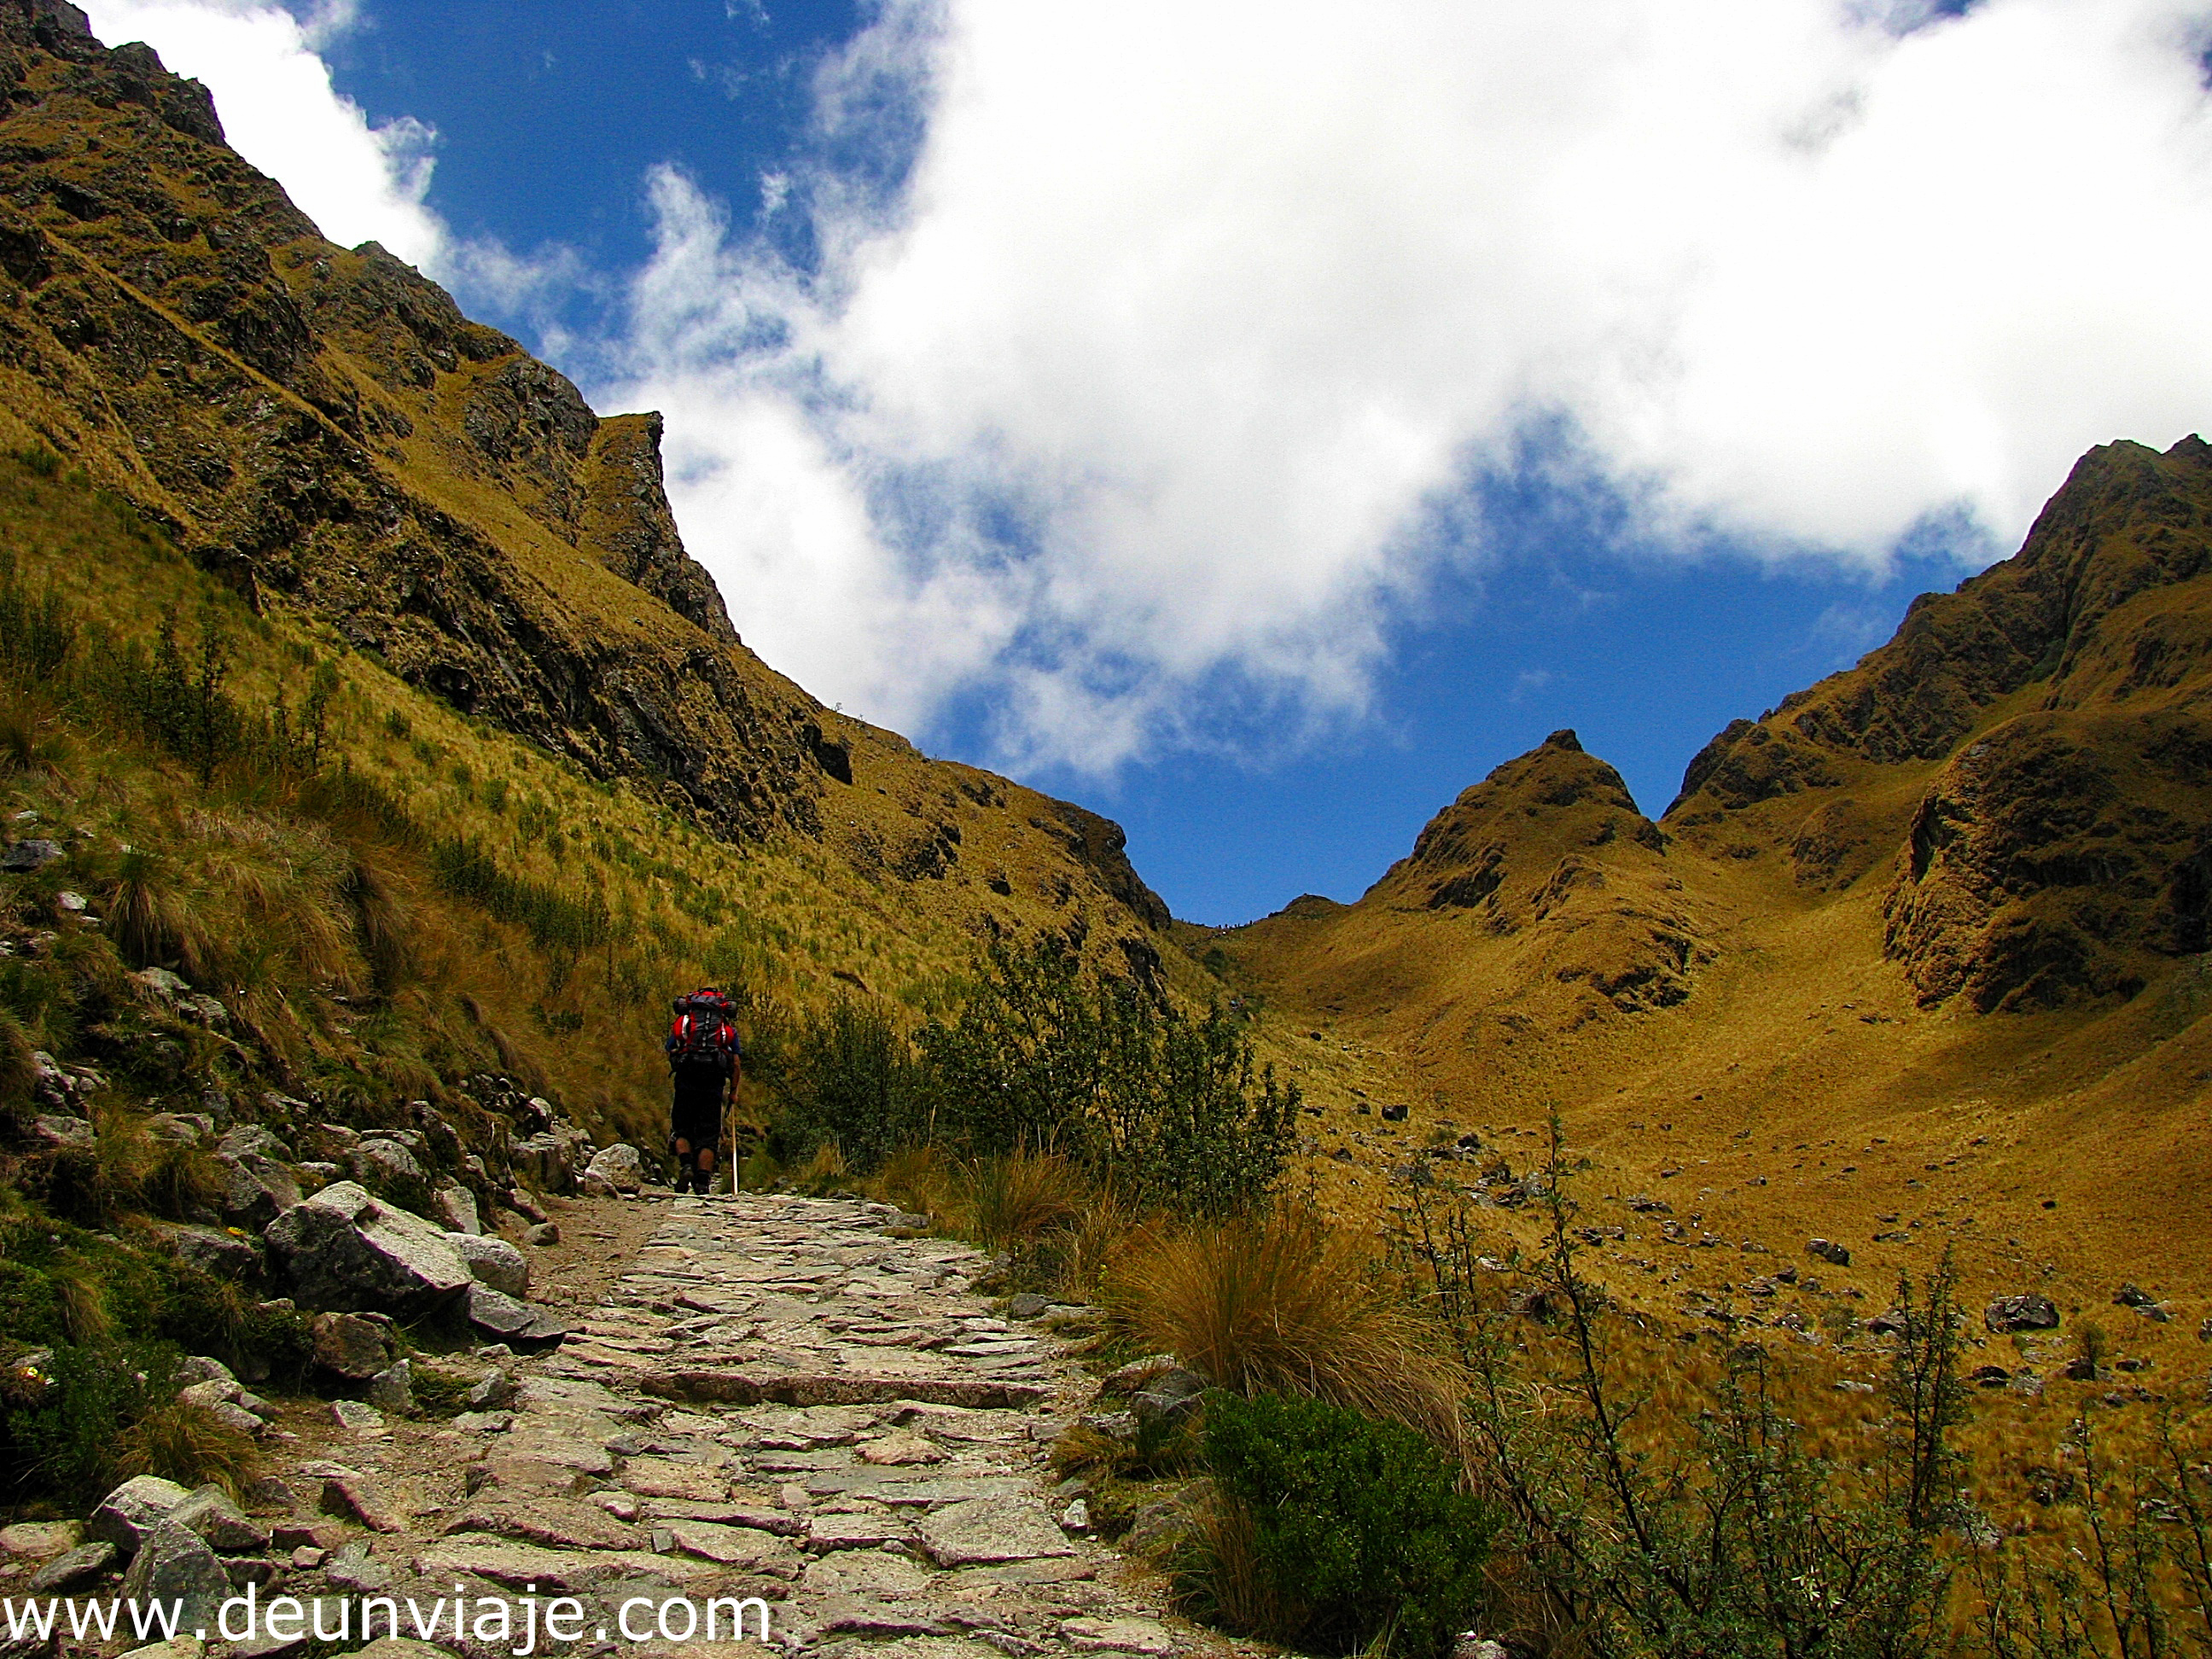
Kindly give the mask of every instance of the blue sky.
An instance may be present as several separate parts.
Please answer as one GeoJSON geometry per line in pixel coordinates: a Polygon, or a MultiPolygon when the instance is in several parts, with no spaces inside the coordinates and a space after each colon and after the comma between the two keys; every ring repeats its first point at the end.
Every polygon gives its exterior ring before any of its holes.
{"type": "Polygon", "coordinates": [[[1181,916],[1244,921],[1307,890],[1355,897],[1456,792],[1561,726],[1616,765],[1655,816],[1705,739],[1885,640],[1911,598],[2008,552],[2082,447],[2118,435],[2166,446],[2212,410],[2212,330],[2162,301],[2212,256],[2212,125],[2197,66],[2212,9],[2185,0],[1724,0],[1688,14],[1662,0],[1594,0],[1532,10],[1382,0],[1368,6],[1127,3],[1110,16],[1020,0],[491,4],[97,0],[94,26],[111,42],[139,35],[212,86],[235,142],[343,241],[375,234],[573,375],[600,409],[663,407],[678,515],[750,644],[825,700],[1120,817],[1139,867],[1181,916]],[[2052,204],[2088,199],[2136,228],[2124,240],[2048,237],[2052,204]]]}

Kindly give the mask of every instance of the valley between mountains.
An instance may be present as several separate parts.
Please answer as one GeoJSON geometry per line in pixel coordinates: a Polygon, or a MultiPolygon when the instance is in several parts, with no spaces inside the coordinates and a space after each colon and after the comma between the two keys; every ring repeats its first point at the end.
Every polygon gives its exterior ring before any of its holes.
{"type": "MultiPolygon", "coordinates": [[[[1326,1279],[1394,1310],[1421,1231],[1451,1213],[1500,1287],[1565,1238],[1664,1402],[1755,1348],[1812,1376],[1821,1435],[1868,1432],[1901,1282],[1954,1263],[1975,1447],[2034,1498],[1987,1502],[1991,1537],[2051,1531],[2053,1443],[2087,1413],[2204,1401],[2212,1309],[2212,448],[2194,435],[2096,447],[2062,481],[2016,555],[1912,608],[1889,644],[1711,739],[1656,818],[1566,730],[1468,787],[1355,903],[1310,896],[1233,929],[1173,919],[1106,818],[827,708],[743,643],[745,606],[686,555],[663,489],[659,415],[595,413],[568,381],[376,245],[338,248],[227,144],[211,100],[140,46],[103,46],[64,0],[0,0],[0,1417],[19,1531],[0,1586],[39,1583],[117,1476],[175,1458],[257,1504],[237,1574],[327,1587],[447,1577],[769,1583],[799,1651],[1166,1653],[1229,1640],[1177,1622],[1169,1580],[1115,1558],[1101,1538],[1186,1536],[1200,1510],[1172,1438],[1203,1388],[1267,1393],[1146,1302],[1128,1262],[1202,1277],[1175,1192],[1016,1186],[1061,1158],[1024,1139],[994,1162],[902,1118],[928,1044],[1042,940],[1102,1006],[1215,1042],[1212,1101],[1291,1115],[1263,1186],[1326,1279]],[[709,979],[740,993],[753,1059],[732,1108],[737,1193],[666,1197],[665,999],[709,979]],[[426,1230],[429,1278],[375,1295],[320,1285],[284,1216],[345,1212],[331,1236],[426,1230]],[[155,1437],[190,1390],[235,1439],[236,1468],[155,1437]]],[[[1474,1457],[1413,1389],[1331,1397],[1474,1457]]],[[[1501,1574],[1495,1616],[1537,1653],[1535,1594],[1501,1574]]],[[[1557,1304],[1493,1295],[1540,1351],[1557,1304]]],[[[67,1586],[123,1583],[129,1540],[67,1586]]]]}

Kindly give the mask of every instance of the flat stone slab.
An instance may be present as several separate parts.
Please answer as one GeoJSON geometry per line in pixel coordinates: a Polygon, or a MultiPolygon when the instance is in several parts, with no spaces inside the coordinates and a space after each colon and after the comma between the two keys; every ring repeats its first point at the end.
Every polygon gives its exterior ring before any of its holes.
{"type": "Polygon", "coordinates": [[[549,1549],[486,1534],[456,1534],[425,1547],[412,1559],[414,1571],[437,1583],[460,1577],[477,1577],[514,1588],[532,1583],[574,1590],[629,1574],[644,1574],[678,1582],[706,1576],[714,1569],[695,1560],[633,1551],[606,1552],[549,1549]]]}
{"type": "Polygon", "coordinates": [[[945,1567],[1068,1556],[1076,1553],[1075,1547],[1048,1516],[1040,1498],[980,1498],[946,1505],[923,1516],[917,1528],[918,1540],[933,1561],[945,1567]]]}
{"type": "Polygon", "coordinates": [[[676,1550],[722,1565],[797,1576],[803,1561],[796,1547],[788,1539],[763,1530],[695,1521],[674,1521],[665,1527],[676,1550]]]}
{"type": "Polygon", "coordinates": [[[911,1401],[974,1408],[1006,1408],[1036,1405],[1050,1393],[1043,1385],[972,1376],[899,1377],[836,1374],[783,1374],[730,1370],[684,1370],[650,1372],[638,1379],[640,1392],[661,1399],[749,1405],[769,1402],[805,1407],[911,1401]]]}
{"type": "Polygon", "coordinates": [[[811,1516],[806,1528],[805,1547],[810,1553],[819,1553],[853,1549],[879,1549],[887,1543],[912,1541],[915,1533],[908,1521],[892,1515],[835,1513],[811,1516]]]}

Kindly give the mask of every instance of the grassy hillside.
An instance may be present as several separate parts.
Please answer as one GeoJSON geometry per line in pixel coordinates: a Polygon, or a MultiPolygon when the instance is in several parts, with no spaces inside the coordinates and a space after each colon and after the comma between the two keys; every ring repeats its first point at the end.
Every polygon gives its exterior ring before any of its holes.
{"type": "Polygon", "coordinates": [[[1609,1280],[1643,1304],[1680,1316],[1757,1276],[1767,1257],[1795,1261],[1814,1235],[1846,1243],[1853,1266],[1820,1275],[1876,1297],[1895,1273],[1955,1241],[1971,1297],[2041,1286],[2082,1317],[2097,1316],[2125,1279],[2180,1297],[2189,1316],[2169,1328],[2119,1317],[2148,1350],[2201,1370],[2192,1334],[2212,1277],[2212,978],[2204,953],[2206,823],[2212,821],[2212,682],[2203,622],[2212,602],[2212,467],[2193,439],[2164,454],[2118,444],[2086,457],[2014,560],[1914,607],[1893,642],[1760,719],[1735,724],[1691,765],[1681,797],[1656,825],[1638,817],[1611,771],[1562,734],[1461,797],[1357,905],[1308,901],[1213,942],[1306,1039],[1316,1068],[1347,1074],[1318,1127],[1334,1202],[1347,1214],[1387,1215],[1415,1166],[1504,1202],[1551,1109],[1595,1168],[1597,1219],[1626,1231],[1606,1249],[1609,1280]]]}

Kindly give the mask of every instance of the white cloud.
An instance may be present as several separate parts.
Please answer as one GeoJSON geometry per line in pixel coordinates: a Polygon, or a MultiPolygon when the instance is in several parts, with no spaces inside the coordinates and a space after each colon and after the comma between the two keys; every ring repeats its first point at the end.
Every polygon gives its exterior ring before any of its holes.
{"type": "Polygon", "coordinates": [[[433,269],[448,244],[443,225],[424,204],[433,167],[434,131],[408,116],[373,126],[359,106],[336,92],[320,52],[357,21],[352,0],[329,0],[301,18],[277,5],[247,0],[86,0],[95,35],[111,46],[139,40],[154,47],[169,70],[209,85],[233,149],[283,184],[294,201],[333,240],[348,246],[374,239],[403,260],[433,269]]]}
{"type": "MultiPolygon", "coordinates": [[[[1778,562],[1813,556],[1875,568],[1931,525],[1973,526],[2008,547],[2082,447],[2118,435],[2167,442],[2212,416],[2212,325],[2187,299],[2212,259],[2212,126],[2201,69],[2212,0],[1983,0],[1956,18],[1914,0],[1589,0],[1540,7],[1423,0],[1132,0],[1103,9],[1010,0],[883,0],[872,24],[818,78],[814,161],[761,184],[776,221],[811,214],[821,269],[796,272],[675,171],[651,177],[658,252],[633,283],[627,337],[568,345],[601,366],[599,403],[665,408],[678,517],[751,642],[822,696],[913,729],[953,705],[997,708],[1005,756],[1104,769],[1155,746],[1300,735],[1365,712],[1378,655],[1442,557],[1480,556],[1463,494],[1534,428],[1574,434],[1573,460],[1620,492],[1645,537],[1691,551],[1716,532],[1778,562]]],[[[425,203],[428,134],[404,123],[376,130],[331,88],[313,27],[243,0],[98,0],[104,38],[138,34],[213,87],[234,138],[343,240],[364,234],[502,292],[571,279],[562,269],[449,252],[425,203]]]]}
{"type": "Polygon", "coordinates": [[[1415,601],[1439,549],[1423,527],[1476,470],[1506,461],[1531,421],[1564,417],[1652,536],[1687,548],[1714,530],[1769,552],[1881,565],[1918,523],[1963,515],[2009,546],[2082,447],[2120,434],[2166,442],[2212,416],[2212,328],[2179,301],[2212,260],[2212,133],[2198,61],[2212,8],[2180,0],[1985,0],[1962,18],[1831,0],[1594,0],[1541,9],[1383,0],[1363,6],[1131,1],[1104,11],[1004,0],[894,0],[824,82],[823,154],[845,156],[902,97],[927,118],[920,153],[896,197],[818,173],[810,182],[825,264],[811,282],[707,225],[696,191],[661,178],[662,251],[637,287],[634,367],[619,395],[680,406],[678,514],[757,645],[822,693],[910,722],[963,687],[988,689],[1011,714],[1009,753],[1105,767],[1152,744],[1205,739],[1193,697],[1229,684],[1274,720],[1358,716],[1393,610],[1415,601]],[[984,533],[994,506],[1024,526],[1012,540],[984,533]]]}

